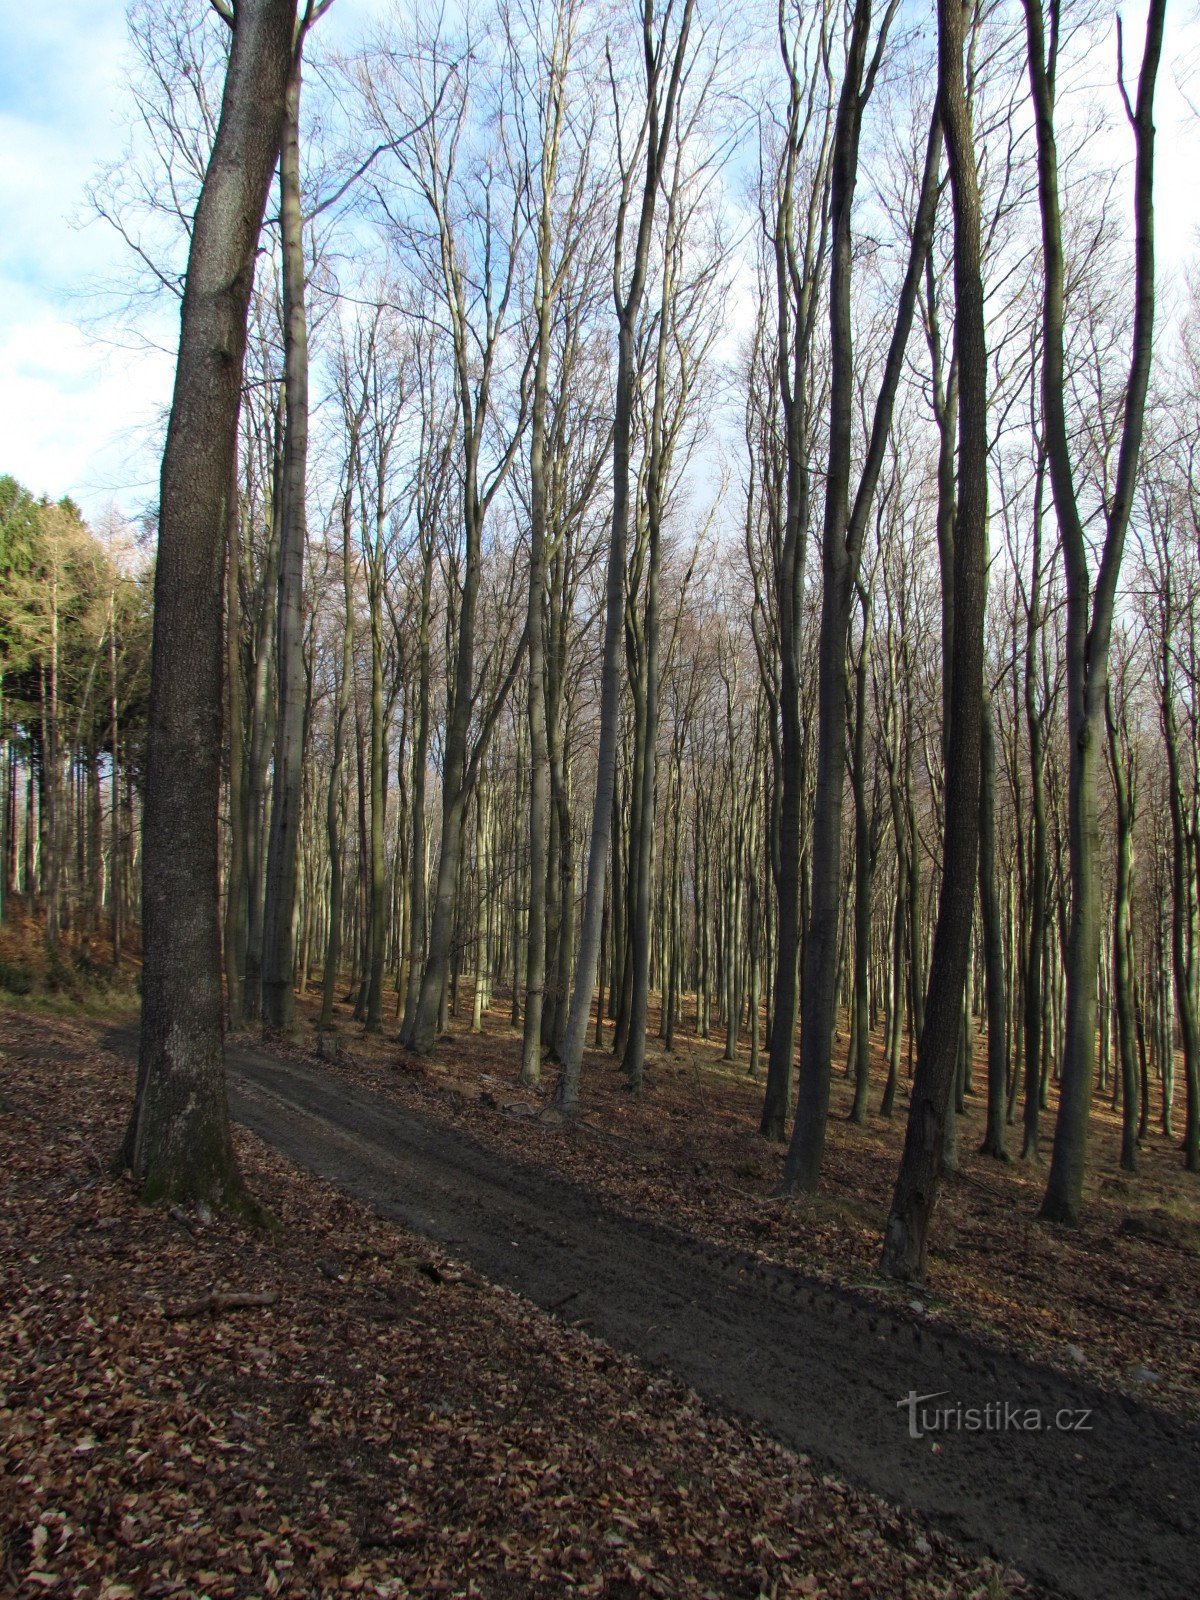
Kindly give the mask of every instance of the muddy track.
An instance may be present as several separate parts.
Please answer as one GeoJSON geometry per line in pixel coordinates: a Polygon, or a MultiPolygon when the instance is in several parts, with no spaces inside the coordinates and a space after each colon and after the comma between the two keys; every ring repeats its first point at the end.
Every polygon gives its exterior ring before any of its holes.
{"type": "Polygon", "coordinates": [[[422,1232],[487,1276],[690,1384],[709,1401],[747,1419],[846,1479],[917,1511],[967,1546],[1009,1563],[1052,1590],[1082,1600],[1189,1600],[1200,1593],[1200,1431],[1148,1405],[1114,1395],[875,1304],[736,1251],[721,1251],[683,1233],[614,1211],[584,1189],[491,1152],[458,1130],[436,1124],[306,1065],[230,1046],[231,1096],[235,1118],[296,1161],[377,1210],[422,1232]],[[930,1407],[1016,1408],[1025,1422],[1036,1407],[1043,1427],[957,1428],[912,1438],[908,1410],[896,1403],[910,1392],[942,1395],[930,1407]],[[1054,1426],[1065,1412],[1086,1415],[1086,1432],[1054,1426]]]}

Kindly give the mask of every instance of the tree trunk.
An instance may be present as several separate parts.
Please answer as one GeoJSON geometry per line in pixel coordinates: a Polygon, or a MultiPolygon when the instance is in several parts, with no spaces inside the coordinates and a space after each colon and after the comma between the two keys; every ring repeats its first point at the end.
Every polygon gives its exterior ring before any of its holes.
{"type": "Polygon", "coordinates": [[[980,211],[974,141],[963,71],[964,13],[957,0],[939,0],[939,109],[946,140],[954,210],[955,327],[959,367],[959,455],[954,567],[955,606],[946,771],[944,862],[924,1027],[913,1085],[904,1149],[886,1229],[881,1266],[887,1275],[906,1280],[923,1274],[928,1229],[940,1178],[945,1119],[959,1059],[961,1019],[974,908],[978,842],[983,706],[983,638],[986,591],[985,562],[987,525],[987,359],[980,245],[980,211]]]}
{"type": "Polygon", "coordinates": [[[1113,984],[1115,992],[1119,1069],[1117,1075],[1121,1095],[1122,1133],[1120,1164],[1125,1171],[1136,1172],[1140,1089],[1137,1061],[1133,996],[1131,894],[1133,871],[1134,801],[1132,775],[1114,710],[1111,693],[1106,698],[1106,714],[1117,817],[1117,842],[1113,918],[1113,984]]]}
{"type": "Polygon", "coordinates": [[[217,131],[193,226],[183,300],[179,355],[162,471],[143,829],[143,996],[137,1097],[121,1158],[139,1180],[144,1198],[224,1204],[242,1199],[229,1131],[223,1052],[218,889],[218,812],[221,758],[223,564],[249,300],[258,238],[280,141],[295,22],[295,0],[239,0],[217,131]]]}
{"type": "Polygon", "coordinates": [[[867,669],[870,641],[869,601],[863,598],[863,632],[855,674],[854,727],[850,756],[850,774],[854,806],[855,859],[854,864],[854,959],[852,997],[853,1024],[850,1060],[854,1081],[854,1097],[849,1120],[861,1126],[867,1123],[870,1064],[869,954],[871,931],[872,855],[871,823],[866,793],[866,727],[867,669]]]}
{"type": "Polygon", "coordinates": [[[226,710],[229,745],[229,848],[224,925],[224,960],[228,1027],[239,1032],[245,1024],[244,981],[246,958],[246,815],[245,687],[241,659],[241,615],[239,585],[240,559],[240,511],[236,472],[232,476],[226,520],[228,543],[225,558],[226,618],[226,710]]]}
{"type": "Polygon", "coordinates": [[[357,476],[358,438],[358,418],[351,419],[346,478],[342,499],[342,568],[344,613],[341,663],[334,720],[334,735],[326,802],[326,827],[329,862],[329,914],[322,980],[321,1028],[328,1028],[333,1021],[333,1008],[341,956],[344,903],[344,829],[346,806],[343,777],[347,721],[349,714],[353,679],[354,629],[351,548],[353,492],[357,476]]]}
{"type": "Polygon", "coordinates": [[[1160,712],[1168,768],[1167,783],[1172,829],[1171,875],[1171,945],[1176,1007],[1185,1080],[1186,1106],[1184,1145],[1185,1168],[1190,1172],[1200,1172],[1200,1022],[1197,1018],[1194,963],[1192,953],[1195,895],[1195,882],[1192,852],[1194,841],[1190,839],[1183,801],[1183,787],[1171,668],[1171,625],[1169,617],[1163,623],[1160,712]]]}
{"type": "Polygon", "coordinates": [[[784,1176],[785,1190],[814,1192],[819,1182],[827,1126],[832,1043],[836,1013],[838,929],[842,894],[841,827],[845,750],[847,647],[851,601],[859,569],[866,525],[882,464],[921,277],[935,222],[942,135],[936,114],[931,123],[918,202],[912,225],[907,266],[872,421],[870,441],[852,502],[849,490],[853,451],[852,210],[858,165],[866,52],[870,29],[870,0],[857,0],[835,133],[831,191],[833,255],[830,270],[830,434],[822,549],[822,601],[818,656],[818,748],[812,847],[812,889],[804,955],[800,1069],[796,1115],[784,1176]]]}
{"type": "Polygon", "coordinates": [[[623,185],[614,267],[614,296],[618,317],[618,342],[613,443],[613,506],[606,578],[606,604],[596,782],[590,837],[585,897],[572,996],[562,1051],[562,1069],[554,1103],[568,1115],[577,1110],[583,1049],[597,974],[606,871],[612,832],[612,811],[619,737],[621,636],[629,504],[633,393],[636,373],[635,331],[644,292],[653,222],[663,166],[673,134],[676,103],[688,55],[688,43],[695,0],[684,0],[665,96],[660,101],[662,72],[666,63],[666,38],[654,41],[652,0],[644,0],[643,27],[647,102],[646,159],[632,274],[628,288],[621,281],[625,216],[632,197],[632,184],[623,185]]]}
{"type": "Polygon", "coordinates": [[[1050,474],[1062,542],[1066,580],[1067,710],[1069,773],[1070,930],[1066,955],[1066,1019],[1059,1104],[1052,1161],[1041,1214],[1046,1220],[1074,1224],[1081,1208],[1094,1077],[1097,979],[1100,941],[1097,794],[1111,630],[1117,584],[1137,473],[1151,360],[1154,316],[1153,101],[1164,26],[1165,0],[1150,0],[1135,110],[1130,115],[1135,137],[1135,287],[1130,362],[1112,493],[1107,505],[1101,558],[1094,590],[1089,569],[1089,539],[1077,506],[1066,406],[1064,331],[1065,271],[1054,120],[1055,56],[1047,60],[1041,0],[1025,0],[1029,69],[1036,128],[1044,271],[1042,334],[1042,400],[1050,474]]]}
{"type": "Polygon", "coordinates": [[[985,687],[982,712],[981,753],[979,890],[984,947],[988,1048],[987,1089],[987,1121],[981,1152],[1001,1161],[1009,1159],[1006,1144],[1006,1111],[1008,1059],[1007,1020],[1002,922],[996,879],[995,840],[995,799],[996,765],[994,723],[990,690],[985,687]]]}
{"type": "Polygon", "coordinates": [[[283,269],[286,423],[284,442],[276,654],[278,702],[266,874],[261,1018],[267,1030],[285,1032],[294,1027],[294,929],[297,889],[297,862],[302,803],[306,678],[303,655],[303,578],[307,531],[305,499],[309,416],[308,357],[299,136],[303,32],[295,44],[287,91],[280,157],[280,204],[283,269]]]}

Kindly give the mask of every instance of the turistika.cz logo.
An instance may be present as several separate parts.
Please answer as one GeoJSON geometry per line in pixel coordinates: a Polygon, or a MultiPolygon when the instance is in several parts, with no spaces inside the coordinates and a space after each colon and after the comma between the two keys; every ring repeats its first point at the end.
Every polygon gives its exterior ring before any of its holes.
{"type": "Polygon", "coordinates": [[[964,1405],[961,1401],[942,1406],[930,1404],[945,1398],[950,1391],[941,1391],[923,1394],[910,1390],[907,1395],[896,1402],[897,1408],[908,1410],[908,1430],[911,1438],[920,1439],[932,1434],[1005,1432],[1083,1432],[1092,1431],[1090,1408],[1078,1409],[1063,1408],[1051,1414],[1038,1407],[1010,1401],[994,1400],[981,1405],[964,1405]]]}

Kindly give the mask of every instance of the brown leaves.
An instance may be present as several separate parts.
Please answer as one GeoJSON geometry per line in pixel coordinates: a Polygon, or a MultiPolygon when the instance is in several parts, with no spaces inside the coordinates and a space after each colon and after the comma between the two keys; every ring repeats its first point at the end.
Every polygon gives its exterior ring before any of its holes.
{"type": "MultiPolygon", "coordinates": [[[[823,1190],[819,1196],[787,1201],[775,1198],[784,1152],[756,1135],[762,1093],[740,1064],[723,1064],[719,1045],[678,1032],[674,1056],[651,1047],[644,1095],[632,1100],[612,1056],[591,1051],[585,1063],[582,1117],[566,1124],[549,1114],[513,1120],[499,1110],[517,1079],[520,1038],[495,1014],[483,1036],[457,1032],[443,1039],[421,1078],[395,1072],[393,1043],[359,1036],[346,1040],[336,1071],[525,1162],[544,1167],[586,1188],[620,1212],[660,1220],[722,1246],[736,1247],[893,1303],[896,1291],[876,1274],[881,1236],[904,1131],[903,1092],[891,1123],[872,1114],[866,1129],[846,1121],[853,1086],[835,1069],[823,1190]]],[[[1182,1171],[1173,1142],[1153,1136],[1143,1144],[1137,1178],[1118,1173],[1119,1120],[1098,1100],[1092,1117],[1092,1173],[1084,1222],[1075,1230],[1052,1229],[1036,1221],[1045,1175],[1043,1166],[1015,1161],[1002,1164],[976,1154],[983,1118],[983,1063],[959,1131],[962,1178],[945,1183],[935,1219],[929,1281],[919,1293],[929,1318],[992,1337],[1070,1372],[1137,1393],[1143,1368],[1162,1375],[1154,1399],[1200,1416],[1200,1214],[1194,1178],[1182,1171]]],[[[877,1039],[873,1039],[872,1109],[878,1105],[883,1083],[877,1039]]]]}
{"type": "Polygon", "coordinates": [[[245,1291],[220,1291],[214,1289],[198,1298],[166,1310],[167,1317],[174,1320],[181,1320],[204,1315],[217,1316],[232,1310],[270,1307],[278,1303],[280,1297],[276,1291],[249,1292],[245,1291]]]}
{"type": "Polygon", "coordinates": [[[0,1123],[0,1534],[0,1589],[87,1599],[471,1595],[506,1600],[569,1595],[699,1597],[903,1595],[911,1599],[1025,1592],[1019,1580],[961,1555],[897,1510],[816,1474],[810,1464],[702,1405],[696,1396],[441,1257],[243,1135],[237,1141],[254,1192],[281,1222],[279,1233],[252,1233],[219,1219],[187,1232],[165,1213],[142,1210],[126,1183],[97,1177],[72,1136],[82,1126],[99,1152],[116,1145],[132,1080],[81,1025],[0,1022],[22,1056],[5,1064],[5,1085],[16,1109],[0,1123]],[[163,1305],[206,1308],[183,1319],[163,1315],[163,1305]]]}

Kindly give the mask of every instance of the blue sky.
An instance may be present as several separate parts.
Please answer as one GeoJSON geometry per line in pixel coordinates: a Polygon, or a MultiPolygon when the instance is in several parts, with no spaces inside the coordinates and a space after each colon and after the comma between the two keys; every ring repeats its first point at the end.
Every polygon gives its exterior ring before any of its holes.
{"type": "Polygon", "coordinates": [[[155,418],[171,383],[168,358],[117,349],[95,336],[96,288],[121,263],[118,242],[100,223],[85,223],[84,186],[100,164],[118,154],[124,137],[119,115],[125,37],[123,7],[103,0],[0,0],[0,272],[0,471],[10,471],[37,493],[74,495],[94,517],[113,499],[131,511],[144,501],[152,483],[155,418]]]}
{"type": "MultiPolygon", "coordinates": [[[[161,414],[171,391],[172,360],[162,352],[122,348],[103,334],[101,288],[121,270],[122,246],[104,224],[87,220],[84,187],[100,166],[120,155],[124,139],[124,12],[119,0],[0,0],[0,472],[11,472],[37,493],[74,495],[89,516],[100,517],[112,503],[133,515],[154,496],[161,414]]],[[[1160,259],[1174,271],[1196,258],[1200,203],[1200,123],[1181,91],[1181,78],[1193,103],[1200,104],[1200,31],[1195,0],[1173,0],[1158,102],[1160,259]]],[[[327,26],[347,38],[381,8],[378,0],[339,0],[327,26]]],[[[1111,94],[1115,55],[1111,35],[1097,53],[1092,76],[1098,92],[1111,94]]],[[[1114,163],[1128,160],[1128,131],[1118,124],[1104,144],[1114,163]]],[[[1130,41],[1137,40],[1140,5],[1126,9],[1130,41]]]]}

